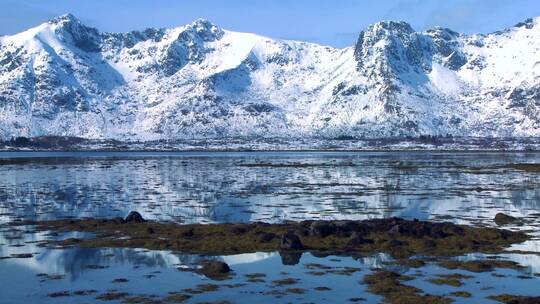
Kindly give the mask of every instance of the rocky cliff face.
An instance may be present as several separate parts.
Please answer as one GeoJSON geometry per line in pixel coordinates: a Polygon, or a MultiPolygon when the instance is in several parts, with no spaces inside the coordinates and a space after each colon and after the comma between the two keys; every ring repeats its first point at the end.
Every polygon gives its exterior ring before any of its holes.
{"type": "Polygon", "coordinates": [[[164,139],[230,137],[376,137],[432,135],[479,136],[540,136],[540,18],[530,19],[506,30],[486,35],[462,35],[444,27],[417,32],[404,22],[385,21],[373,24],[360,33],[357,43],[351,48],[339,49],[302,42],[277,40],[251,34],[230,32],[202,19],[188,25],[170,29],[150,29],[125,33],[102,33],[83,24],[71,15],[65,15],[16,35],[0,37],[0,139],[21,136],[62,135],[95,138],[138,139],[164,139]]]}

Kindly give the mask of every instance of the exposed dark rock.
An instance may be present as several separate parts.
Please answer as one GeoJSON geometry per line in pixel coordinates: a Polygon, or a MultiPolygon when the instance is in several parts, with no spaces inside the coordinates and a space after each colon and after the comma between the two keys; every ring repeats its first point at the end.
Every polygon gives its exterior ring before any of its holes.
{"type": "Polygon", "coordinates": [[[495,223],[500,226],[505,225],[516,223],[518,220],[516,217],[510,216],[503,213],[497,213],[495,217],[494,218],[495,223]]]}
{"type": "Polygon", "coordinates": [[[525,27],[527,29],[532,29],[534,26],[534,20],[531,18],[529,18],[525,20],[525,21],[517,23],[515,26],[516,27],[525,27]]]}
{"type": "Polygon", "coordinates": [[[145,222],[144,218],[142,216],[139,212],[135,211],[131,211],[125,219],[124,222],[127,223],[141,223],[145,222]]]}
{"type": "Polygon", "coordinates": [[[281,239],[280,246],[280,250],[288,251],[293,250],[301,250],[304,248],[301,241],[299,237],[293,233],[284,233],[281,239]]]}

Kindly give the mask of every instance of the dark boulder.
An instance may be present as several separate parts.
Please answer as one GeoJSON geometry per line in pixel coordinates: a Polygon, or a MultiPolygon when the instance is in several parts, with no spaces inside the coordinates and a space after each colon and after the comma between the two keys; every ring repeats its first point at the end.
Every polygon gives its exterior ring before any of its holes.
{"type": "Polygon", "coordinates": [[[494,219],[495,223],[500,226],[505,225],[516,223],[518,220],[518,218],[507,215],[503,213],[497,213],[494,219]]]}
{"type": "Polygon", "coordinates": [[[299,237],[296,234],[292,233],[284,233],[281,239],[280,246],[280,250],[288,251],[301,250],[303,249],[303,246],[301,242],[299,237]]]}
{"type": "Polygon", "coordinates": [[[142,216],[139,212],[135,211],[131,211],[125,219],[125,223],[140,223],[145,222],[144,218],[142,216]]]}

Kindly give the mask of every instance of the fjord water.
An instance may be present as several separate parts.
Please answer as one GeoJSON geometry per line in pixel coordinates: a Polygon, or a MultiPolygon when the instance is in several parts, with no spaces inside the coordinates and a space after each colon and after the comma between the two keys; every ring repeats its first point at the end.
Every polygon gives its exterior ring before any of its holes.
{"type": "MultiPolygon", "coordinates": [[[[339,303],[362,298],[369,303],[381,298],[368,293],[360,281],[373,267],[378,267],[391,258],[383,254],[365,258],[302,256],[296,265],[285,265],[279,253],[254,253],[221,257],[235,270],[235,277],[225,282],[216,283],[198,275],[176,269],[195,263],[200,257],[175,252],[132,249],[48,249],[38,246],[42,240],[85,236],[77,233],[56,234],[3,225],[11,221],[23,219],[38,220],[74,217],[124,217],[130,210],[137,210],[147,219],[185,223],[241,222],[262,221],[275,223],[308,219],[363,219],[394,216],[465,224],[494,226],[493,217],[498,212],[531,219],[530,224],[508,228],[537,232],[540,214],[540,172],[517,170],[514,164],[540,163],[540,153],[488,152],[194,152],[2,152],[0,159],[0,257],[26,254],[25,258],[5,258],[0,259],[2,302],[10,303],[33,302],[71,303],[90,302],[110,289],[155,298],[207,283],[219,285],[215,291],[196,293],[187,302],[226,300],[232,302],[332,302],[339,303]],[[338,271],[321,276],[313,275],[313,266],[321,264],[337,269],[348,267],[358,269],[346,275],[338,271]],[[298,282],[289,286],[272,285],[271,281],[294,277],[298,282]],[[263,273],[267,276],[260,282],[247,282],[245,274],[263,273]],[[47,296],[67,290],[70,295],[47,296]]],[[[476,275],[459,288],[431,284],[421,277],[407,283],[434,294],[447,295],[452,291],[465,290],[473,294],[472,298],[456,298],[456,303],[490,303],[486,296],[504,293],[535,295],[540,273],[540,256],[530,253],[501,255],[527,267],[525,271],[499,270],[495,276],[490,273],[476,275]]],[[[417,269],[399,269],[405,273],[422,272],[427,276],[448,271],[432,265],[417,269]]],[[[540,246],[535,240],[514,247],[519,250],[540,252],[540,246]]],[[[468,255],[462,259],[477,259],[478,255],[468,255]]]]}

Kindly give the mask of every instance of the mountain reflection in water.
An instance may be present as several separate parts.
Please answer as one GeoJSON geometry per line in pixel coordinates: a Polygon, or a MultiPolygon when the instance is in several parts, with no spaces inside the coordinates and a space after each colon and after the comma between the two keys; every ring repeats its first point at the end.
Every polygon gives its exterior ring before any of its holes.
{"type": "MultiPolygon", "coordinates": [[[[497,212],[538,220],[511,229],[538,231],[540,208],[540,173],[516,169],[512,164],[540,163],[540,153],[528,153],[354,152],[329,153],[317,152],[281,153],[270,152],[236,153],[42,153],[38,153],[0,153],[0,225],[18,219],[42,220],[69,217],[106,217],[125,216],[129,211],[138,210],[145,218],[184,223],[248,222],[252,221],[281,222],[286,220],[323,219],[363,219],[394,216],[479,225],[494,225],[493,218],[497,212]]],[[[112,279],[123,277],[130,279],[121,289],[131,293],[145,292],[162,294],[208,281],[200,275],[178,271],[179,267],[195,265],[202,258],[220,259],[228,263],[236,273],[233,280],[238,283],[244,274],[263,272],[276,280],[288,272],[303,279],[304,288],[315,288],[319,284],[328,284],[333,290],[328,297],[348,302],[347,293],[354,289],[369,302],[381,300],[357,284],[362,277],[344,278],[336,276],[317,278],[304,273],[308,263],[332,264],[336,267],[359,267],[358,275],[365,275],[371,268],[383,266],[391,258],[383,254],[366,257],[316,257],[309,253],[298,256],[285,256],[278,253],[249,253],[230,256],[204,257],[176,252],[105,248],[101,249],[76,248],[62,249],[47,249],[39,246],[39,242],[52,237],[45,232],[33,232],[30,227],[4,227],[0,228],[0,258],[16,254],[33,253],[30,258],[0,260],[0,272],[14,274],[12,279],[0,279],[5,288],[6,303],[16,303],[28,299],[54,303],[46,294],[57,290],[78,288],[108,290],[112,279]],[[62,280],[41,282],[38,274],[59,274],[66,277],[62,280]],[[33,294],[18,285],[33,286],[33,294]],[[158,280],[151,285],[144,283],[151,278],[158,280]]],[[[506,254],[500,256],[521,263],[529,276],[540,272],[540,257],[534,254],[506,254]]],[[[534,292],[534,288],[512,281],[517,274],[511,273],[497,279],[494,286],[526,294],[534,292]]],[[[462,303],[480,303],[490,293],[472,284],[462,287],[480,295],[462,303]]],[[[536,239],[511,247],[516,250],[540,252],[540,244],[536,239]]],[[[260,298],[259,290],[252,286],[243,291],[246,298],[271,303],[275,298],[260,298]]],[[[233,299],[226,297],[235,294],[224,292],[199,296],[198,300],[233,299]]],[[[310,292],[302,296],[305,301],[324,302],[325,296],[310,292]]],[[[53,238],[84,237],[82,233],[59,234],[53,238]]],[[[443,271],[433,265],[421,269],[428,274],[443,271]]],[[[80,298],[65,298],[65,303],[77,303],[80,298]]],[[[480,259],[481,255],[468,255],[461,259],[480,259]]],[[[424,288],[425,282],[411,281],[413,285],[424,288]]],[[[284,298],[293,302],[298,295],[288,295],[284,298]]],[[[447,292],[428,285],[434,293],[447,292]]],[[[527,282],[538,282],[537,276],[527,282]]],[[[399,269],[405,273],[413,270],[399,269]]],[[[488,283],[495,279],[486,277],[488,283]]]]}

